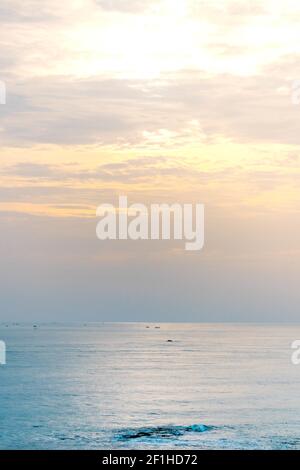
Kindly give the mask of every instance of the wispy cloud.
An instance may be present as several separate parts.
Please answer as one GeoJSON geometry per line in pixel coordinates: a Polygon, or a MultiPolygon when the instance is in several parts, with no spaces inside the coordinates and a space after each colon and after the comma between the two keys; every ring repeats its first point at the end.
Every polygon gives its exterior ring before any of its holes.
{"type": "MultiPolygon", "coordinates": [[[[135,144],[145,142],[148,136],[164,129],[170,132],[170,142],[187,127],[189,122],[199,122],[204,137],[221,137],[240,142],[256,143],[262,141],[276,142],[288,144],[298,144],[300,136],[298,123],[299,107],[291,106],[290,95],[292,77],[300,76],[300,70],[298,56],[281,59],[278,63],[268,67],[258,76],[240,78],[230,75],[209,75],[203,72],[187,71],[164,77],[160,80],[146,81],[108,79],[73,79],[61,77],[54,77],[29,79],[21,83],[11,82],[8,88],[8,105],[0,109],[2,142],[7,145],[26,145],[35,143],[86,144],[135,144]]],[[[194,129],[196,138],[201,138],[200,130],[194,129]]],[[[167,139],[168,135],[162,135],[161,144],[167,139]]]]}
{"type": "Polygon", "coordinates": [[[114,11],[131,13],[138,14],[145,12],[149,8],[154,5],[161,3],[161,0],[95,0],[96,4],[102,8],[109,11],[114,11]]]}

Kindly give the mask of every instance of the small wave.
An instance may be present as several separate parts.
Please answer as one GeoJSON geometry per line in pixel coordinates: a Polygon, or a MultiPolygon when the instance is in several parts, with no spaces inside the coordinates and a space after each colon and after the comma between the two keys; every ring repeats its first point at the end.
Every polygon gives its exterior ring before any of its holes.
{"type": "Polygon", "coordinates": [[[187,433],[202,433],[213,429],[212,426],[208,426],[203,424],[195,424],[188,426],[169,426],[149,427],[134,429],[130,429],[121,432],[116,435],[116,439],[121,441],[125,441],[133,439],[152,438],[170,438],[183,435],[187,433]]]}

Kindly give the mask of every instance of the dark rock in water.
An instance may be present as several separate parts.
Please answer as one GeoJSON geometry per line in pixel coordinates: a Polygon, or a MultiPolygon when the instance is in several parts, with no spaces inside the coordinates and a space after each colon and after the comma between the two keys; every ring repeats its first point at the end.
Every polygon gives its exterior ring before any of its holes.
{"type": "Polygon", "coordinates": [[[37,328],[37,325],[33,325],[33,328],[37,328]]]}
{"type": "Polygon", "coordinates": [[[119,440],[127,440],[145,438],[171,438],[175,436],[181,436],[185,434],[191,432],[203,432],[208,431],[212,429],[212,427],[201,424],[200,425],[196,425],[186,426],[165,426],[144,428],[128,430],[117,435],[116,438],[119,440]]]}
{"type": "Polygon", "coordinates": [[[167,340],[166,341],[166,342],[170,342],[170,343],[174,341],[170,339],[169,339],[167,340]]]}

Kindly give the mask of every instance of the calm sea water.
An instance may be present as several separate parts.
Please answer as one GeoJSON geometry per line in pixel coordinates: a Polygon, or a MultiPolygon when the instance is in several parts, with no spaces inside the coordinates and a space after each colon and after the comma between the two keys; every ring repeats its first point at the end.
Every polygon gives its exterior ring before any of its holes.
{"type": "Polygon", "coordinates": [[[37,329],[30,325],[0,325],[0,338],[7,343],[7,366],[0,366],[0,449],[109,449],[147,448],[248,449],[300,449],[300,367],[291,364],[291,341],[300,338],[300,326],[272,325],[194,324],[157,324],[133,324],[39,325],[37,329]]]}

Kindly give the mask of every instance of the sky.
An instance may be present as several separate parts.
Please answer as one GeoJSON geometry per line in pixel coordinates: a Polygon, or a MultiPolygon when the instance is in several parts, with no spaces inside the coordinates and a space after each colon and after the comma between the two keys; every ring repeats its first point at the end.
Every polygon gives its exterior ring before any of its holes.
{"type": "Polygon", "coordinates": [[[300,6],[297,0],[278,2],[263,0],[64,0],[2,0],[0,7],[0,80],[6,87],[6,104],[0,104],[0,321],[243,321],[298,321],[300,297],[300,198],[299,187],[300,165],[300,104],[293,102],[293,87],[300,78],[300,6]],[[96,237],[96,207],[103,203],[117,204],[118,195],[127,195],[131,203],[205,203],[205,248],[198,252],[185,252],[183,243],[171,241],[99,241],[96,237]]]}

